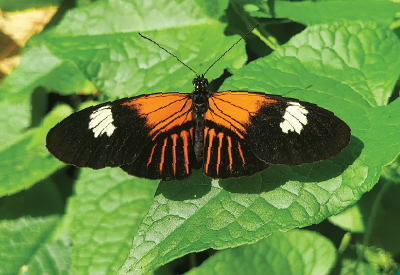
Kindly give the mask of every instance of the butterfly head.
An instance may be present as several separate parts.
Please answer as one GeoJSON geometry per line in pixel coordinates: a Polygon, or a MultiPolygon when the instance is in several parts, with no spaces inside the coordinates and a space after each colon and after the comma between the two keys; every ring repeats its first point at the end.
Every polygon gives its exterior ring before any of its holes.
{"type": "Polygon", "coordinates": [[[195,89],[195,92],[203,92],[207,91],[208,84],[209,84],[208,80],[203,76],[205,75],[200,75],[195,78],[194,78],[192,83],[195,89]]]}

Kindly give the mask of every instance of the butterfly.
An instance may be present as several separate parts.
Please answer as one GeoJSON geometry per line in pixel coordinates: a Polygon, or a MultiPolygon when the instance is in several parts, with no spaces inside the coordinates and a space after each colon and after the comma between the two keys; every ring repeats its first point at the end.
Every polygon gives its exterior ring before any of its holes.
{"type": "MultiPolygon", "coordinates": [[[[63,162],[77,166],[98,169],[109,167],[119,167],[129,174],[147,179],[181,180],[190,176],[193,167],[202,165],[203,173],[209,177],[222,179],[249,176],[266,169],[271,165],[298,165],[325,160],[340,153],[350,143],[351,131],[348,125],[331,112],[314,104],[296,99],[258,92],[234,91],[210,92],[205,74],[199,75],[193,81],[194,91],[190,93],[158,93],[125,98],[90,107],[74,113],[59,123],[49,131],[46,140],[46,145],[50,153],[63,162]]],[[[163,49],[155,42],[145,37],[163,49]]]]}

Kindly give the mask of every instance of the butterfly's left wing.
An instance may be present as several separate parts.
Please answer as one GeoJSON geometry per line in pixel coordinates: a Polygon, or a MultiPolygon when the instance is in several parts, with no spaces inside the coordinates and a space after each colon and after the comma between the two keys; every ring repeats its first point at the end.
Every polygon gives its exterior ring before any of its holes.
{"type": "MultiPolygon", "coordinates": [[[[267,164],[299,165],[324,160],[338,154],[349,144],[351,136],[350,127],[331,112],[314,104],[291,98],[285,98],[278,95],[268,95],[261,93],[254,93],[243,91],[227,91],[213,94],[209,99],[209,108],[205,116],[208,128],[222,129],[219,143],[205,143],[205,149],[204,154],[205,158],[204,167],[213,167],[207,174],[213,177],[237,177],[250,174],[264,170],[266,165],[261,165],[260,161],[267,164]],[[217,158],[212,161],[207,161],[217,154],[211,154],[207,152],[218,151],[223,149],[228,152],[227,156],[217,158]],[[234,150],[239,152],[240,158],[238,158],[236,169],[232,169],[234,150]],[[218,175],[219,171],[229,171],[223,176],[218,175]],[[228,137],[235,139],[237,143],[230,143],[228,137]],[[245,148],[245,150],[239,150],[234,146],[245,148]]],[[[215,136],[205,132],[205,139],[215,136]]]]}
{"type": "Polygon", "coordinates": [[[141,177],[154,179],[177,178],[186,178],[190,173],[189,160],[192,154],[193,127],[192,101],[188,94],[171,93],[144,95],[109,102],[87,108],[71,115],[59,123],[49,131],[46,141],[48,150],[56,157],[67,164],[72,164],[79,167],[89,167],[95,169],[100,169],[106,167],[120,167],[130,174],[141,177]]]}

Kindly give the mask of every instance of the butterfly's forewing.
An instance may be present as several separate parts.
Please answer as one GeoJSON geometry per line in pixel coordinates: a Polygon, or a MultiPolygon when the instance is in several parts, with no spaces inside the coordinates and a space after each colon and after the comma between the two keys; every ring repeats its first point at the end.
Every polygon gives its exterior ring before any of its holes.
{"type": "Polygon", "coordinates": [[[150,95],[145,95],[109,102],[88,108],[73,114],[55,126],[47,135],[47,147],[51,153],[63,162],[81,167],[89,167],[96,169],[107,167],[123,166],[126,171],[133,175],[149,178],[163,178],[167,177],[176,178],[186,177],[190,173],[189,162],[191,151],[188,143],[192,142],[193,118],[191,107],[191,100],[187,94],[172,93],[166,94],[159,93],[150,95]],[[168,143],[169,137],[172,141],[168,143]]]}
{"type": "Polygon", "coordinates": [[[310,103],[300,101],[296,99],[286,98],[276,95],[266,95],[262,93],[252,93],[243,91],[227,91],[213,94],[209,99],[209,109],[205,116],[206,121],[204,153],[204,173],[212,177],[224,178],[250,175],[266,169],[271,164],[299,165],[327,159],[337,154],[350,143],[350,128],[331,112],[310,103]],[[213,142],[209,143],[212,137],[213,142]]]}
{"type": "Polygon", "coordinates": [[[314,104],[291,98],[285,98],[278,95],[265,95],[265,100],[260,103],[258,111],[249,119],[249,123],[246,127],[247,137],[252,150],[259,158],[268,163],[273,164],[298,165],[325,160],[338,154],[349,144],[351,137],[351,131],[348,125],[329,111],[314,104]]]}
{"type": "Polygon", "coordinates": [[[79,167],[90,167],[95,169],[99,169],[108,166],[112,167],[119,166],[127,162],[132,162],[137,156],[147,142],[148,134],[150,130],[146,125],[146,118],[140,117],[137,111],[121,106],[121,104],[131,99],[122,99],[113,102],[109,102],[87,108],[71,115],[59,123],[49,131],[46,141],[48,150],[56,157],[67,164],[72,164],[79,167]],[[138,127],[144,131],[137,131],[138,127]],[[137,142],[128,142],[133,140],[137,142]]]}

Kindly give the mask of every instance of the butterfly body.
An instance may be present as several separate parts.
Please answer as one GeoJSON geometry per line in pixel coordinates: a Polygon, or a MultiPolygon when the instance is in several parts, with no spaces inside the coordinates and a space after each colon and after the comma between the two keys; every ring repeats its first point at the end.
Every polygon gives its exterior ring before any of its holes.
{"type": "Polygon", "coordinates": [[[349,144],[351,135],[350,128],[331,112],[313,104],[295,99],[255,92],[239,91],[227,91],[214,93],[207,90],[208,82],[202,74],[193,80],[194,89],[193,93],[160,93],[126,98],[90,107],[73,114],[52,128],[47,135],[47,148],[56,157],[66,163],[81,167],[89,167],[96,169],[107,167],[120,167],[129,174],[150,179],[184,179],[190,175],[192,167],[199,162],[202,166],[204,174],[212,178],[225,178],[249,176],[266,169],[272,164],[299,165],[327,159],[339,153],[349,144]]]}
{"type": "Polygon", "coordinates": [[[194,151],[197,161],[200,162],[203,158],[203,147],[204,137],[203,133],[204,133],[205,122],[204,115],[208,108],[208,99],[212,94],[207,90],[208,84],[208,80],[202,76],[197,76],[193,81],[193,85],[195,89],[190,95],[192,101],[192,105],[195,124],[195,138],[194,151]]]}

